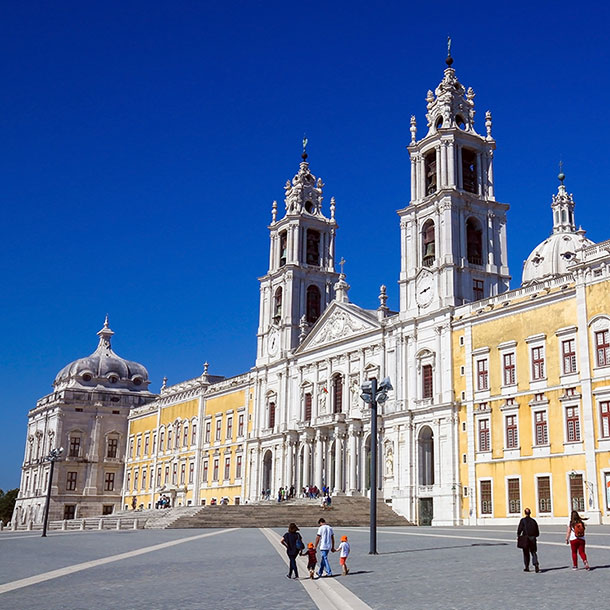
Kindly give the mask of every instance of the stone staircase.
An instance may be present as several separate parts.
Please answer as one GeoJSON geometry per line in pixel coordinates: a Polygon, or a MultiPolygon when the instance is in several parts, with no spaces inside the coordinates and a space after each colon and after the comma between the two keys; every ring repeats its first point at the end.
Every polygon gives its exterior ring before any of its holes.
{"type": "MultiPolygon", "coordinates": [[[[158,521],[151,519],[146,524],[146,528],[198,528],[253,527],[287,527],[290,522],[295,522],[300,527],[317,527],[318,519],[323,516],[332,526],[368,526],[370,522],[368,498],[352,496],[338,496],[332,498],[332,508],[328,510],[321,509],[319,501],[301,499],[282,502],[264,502],[251,504],[220,506],[191,507],[181,510],[179,515],[164,522],[162,517],[158,521]]],[[[387,504],[380,500],[377,504],[377,525],[381,527],[386,526],[408,526],[412,524],[404,518],[395,513],[387,504]]]]}

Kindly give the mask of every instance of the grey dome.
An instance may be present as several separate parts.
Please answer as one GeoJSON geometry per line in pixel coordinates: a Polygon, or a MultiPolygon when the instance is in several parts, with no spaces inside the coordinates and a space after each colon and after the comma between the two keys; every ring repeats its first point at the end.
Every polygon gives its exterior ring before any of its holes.
{"type": "Polygon", "coordinates": [[[141,364],[121,358],[111,349],[111,338],[114,333],[108,326],[108,319],[106,318],[103,328],[97,333],[100,338],[97,348],[91,355],[76,360],[62,368],[56,377],[53,385],[58,390],[60,386],[71,385],[80,385],[86,387],[102,386],[110,388],[128,388],[134,390],[146,390],[150,382],[146,368],[141,364]]]}

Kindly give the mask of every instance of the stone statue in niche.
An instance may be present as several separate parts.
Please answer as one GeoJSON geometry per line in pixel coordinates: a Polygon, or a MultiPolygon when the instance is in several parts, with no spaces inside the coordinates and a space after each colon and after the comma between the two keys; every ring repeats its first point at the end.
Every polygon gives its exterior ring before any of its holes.
{"type": "Polygon", "coordinates": [[[321,384],[318,389],[318,413],[323,415],[326,411],[327,391],[326,384],[321,384]]]}
{"type": "Polygon", "coordinates": [[[385,476],[389,478],[393,477],[393,451],[390,445],[386,450],[385,469],[385,476]]]}
{"type": "Polygon", "coordinates": [[[358,408],[360,399],[360,387],[359,382],[357,376],[352,379],[350,390],[351,390],[351,406],[354,408],[358,408]]]}

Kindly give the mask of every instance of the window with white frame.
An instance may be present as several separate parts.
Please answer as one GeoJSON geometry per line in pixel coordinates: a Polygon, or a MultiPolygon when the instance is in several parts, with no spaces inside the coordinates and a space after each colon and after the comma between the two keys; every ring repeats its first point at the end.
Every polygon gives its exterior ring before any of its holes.
{"type": "Polygon", "coordinates": [[[532,380],[534,381],[541,380],[545,378],[545,370],[544,347],[542,346],[531,347],[531,364],[532,380]]]}
{"type": "Polygon", "coordinates": [[[219,459],[215,458],[213,462],[213,481],[218,481],[219,479],[219,459]]]}
{"type": "Polygon", "coordinates": [[[492,480],[480,480],[480,497],[481,515],[491,515],[493,511],[492,500],[492,480]]]}
{"type": "Polygon", "coordinates": [[[226,440],[231,441],[233,436],[233,419],[232,415],[227,417],[226,428],[226,440]]]}
{"type": "Polygon", "coordinates": [[[189,478],[188,480],[189,484],[193,484],[194,480],[194,462],[192,461],[190,461],[189,466],[189,478]]]}
{"type": "Polygon", "coordinates": [[[562,359],[562,371],[564,375],[576,373],[576,340],[573,338],[561,341],[562,359]]]}
{"type": "Polygon", "coordinates": [[[191,425],[191,445],[195,445],[196,444],[197,436],[197,422],[194,420],[191,425]]]}
{"type": "Polygon", "coordinates": [[[484,452],[490,451],[490,422],[489,418],[482,418],[478,420],[478,429],[479,451],[484,452]]]}
{"type": "Polygon", "coordinates": [[[596,361],[598,367],[610,366],[610,331],[606,329],[595,332],[596,361]]]}
{"type": "Polygon", "coordinates": [[[216,419],[215,442],[216,441],[220,441],[221,439],[221,435],[222,421],[220,417],[216,419]]]}
{"type": "Polygon", "coordinates": [[[476,361],[477,379],[477,390],[481,391],[489,389],[489,382],[488,359],[486,358],[481,358],[476,361]]]}
{"type": "Polygon", "coordinates": [[[227,481],[230,479],[230,464],[231,460],[229,456],[225,458],[224,473],[224,480],[227,481]]]}
{"type": "Polygon", "coordinates": [[[203,472],[202,481],[204,485],[207,485],[208,481],[208,473],[209,465],[208,460],[204,460],[203,465],[203,472]]]}
{"type": "Polygon", "coordinates": [[[136,457],[139,457],[141,454],[142,441],[142,437],[140,436],[139,435],[137,439],[136,450],[136,457]]]}
{"type": "Polygon", "coordinates": [[[235,475],[236,479],[240,479],[242,476],[242,456],[237,454],[236,458],[236,462],[235,475]]]}
{"type": "Polygon", "coordinates": [[[508,510],[509,514],[521,514],[520,488],[520,478],[507,478],[508,498],[508,510]]]}
{"type": "Polygon", "coordinates": [[[238,415],[238,435],[239,437],[243,437],[244,435],[244,415],[243,413],[238,415]]]}
{"type": "Polygon", "coordinates": [[[505,423],[506,445],[506,449],[514,449],[518,447],[518,437],[517,414],[510,414],[505,416],[505,423]]]}
{"type": "Polygon", "coordinates": [[[514,352],[513,352],[507,352],[509,353],[504,353],[502,358],[503,362],[503,381],[504,385],[514,385],[516,382],[515,354],[514,352]]]}
{"type": "Polygon", "coordinates": [[[534,417],[535,435],[534,437],[535,445],[548,445],[548,433],[547,410],[539,410],[534,412],[534,417]]]}
{"type": "Polygon", "coordinates": [[[600,432],[602,438],[610,438],[610,401],[602,401],[599,403],[600,409],[600,432]]]}
{"type": "Polygon", "coordinates": [[[206,421],[205,426],[205,434],[204,438],[206,443],[209,443],[211,439],[211,421],[206,421]]]}
{"type": "Polygon", "coordinates": [[[537,483],[538,509],[539,514],[550,513],[552,512],[551,487],[551,483],[550,476],[537,476],[537,483]]]}
{"type": "Polygon", "coordinates": [[[183,426],[183,447],[187,447],[189,443],[188,442],[189,438],[188,431],[189,433],[188,427],[188,423],[185,422],[183,426]]]}
{"type": "Polygon", "coordinates": [[[150,435],[146,435],[144,445],[144,455],[148,455],[149,454],[150,442],[150,435]]]}
{"type": "Polygon", "coordinates": [[[578,442],[581,440],[580,431],[579,410],[577,406],[569,406],[565,408],[566,426],[566,436],[567,442],[578,442]]]}

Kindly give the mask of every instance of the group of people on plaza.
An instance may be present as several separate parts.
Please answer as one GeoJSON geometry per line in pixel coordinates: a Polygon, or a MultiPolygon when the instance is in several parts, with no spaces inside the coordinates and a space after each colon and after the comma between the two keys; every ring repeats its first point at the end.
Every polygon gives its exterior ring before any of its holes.
{"type": "Polygon", "coordinates": [[[170,508],[171,506],[171,502],[170,498],[166,494],[162,494],[159,498],[155,504],[155,509],[170,508]]]}
{"type": "Polygon", "coordinates": [[[314,542],[309,542],[306,548],[296,523],[290,523],[287,531],[281,539],[281,544],[286,547],[286,552],[289,559],[289,571],[287,578],[299,579],[296,561],[298,556],[307,556],[307,567],[310,579],[314,579],[317,563],[317,550],[320,550],[320,564],[317,574],[318,578],[322,577],[325,571],[327,576],[332,577],[332,570],[328,558],[329,552],[340,552],[340,563],[343,575],[348,575],[347,559],[350,553],[350,547],[347,536],[342,536],[340,545],[335,546],[334,532],[331,526],[327,524],[324,518],[320,518],[318,522],[319,528],[314,542]]]}
{"type": "MultiPolygon", "coordinates": [[[[537,539],[540,534],[538,525],[535,519],[531,518],[531,510],[527,507],[524,512],[525,516],[520,521],[517,530],[517,546],[522,549],[524,564],[524,572],[530,572],[530,557],[536,573],[540,572],[540,568],[537,550],[537,539]]],[[[574,510],[571,514],[570,520],[566,532],[566,543],[571,546],[572,567],[573,571],[578,569],[578,555],[579,555],[586,570],[590,570],[590,568],[585,550],[585,522],[586,518],[581,517],[578,512],[574,510]]]]}
{"type": "MultiPolygon", "coordinates": [[[[325,498],[330,497],[330,487],[323,485],[321,489],[314,485],[307,485],[302,487],[300,497],[312,499],[325,498]]],[[[297,491],[294,485],[281,487],[277,490],[277,502],[280,502],[295,498],[297,495],[297,491]]],[[[271,490],[268,488],[262,490],[261,495],[263,500],[271,500],[271,490]]]]}

